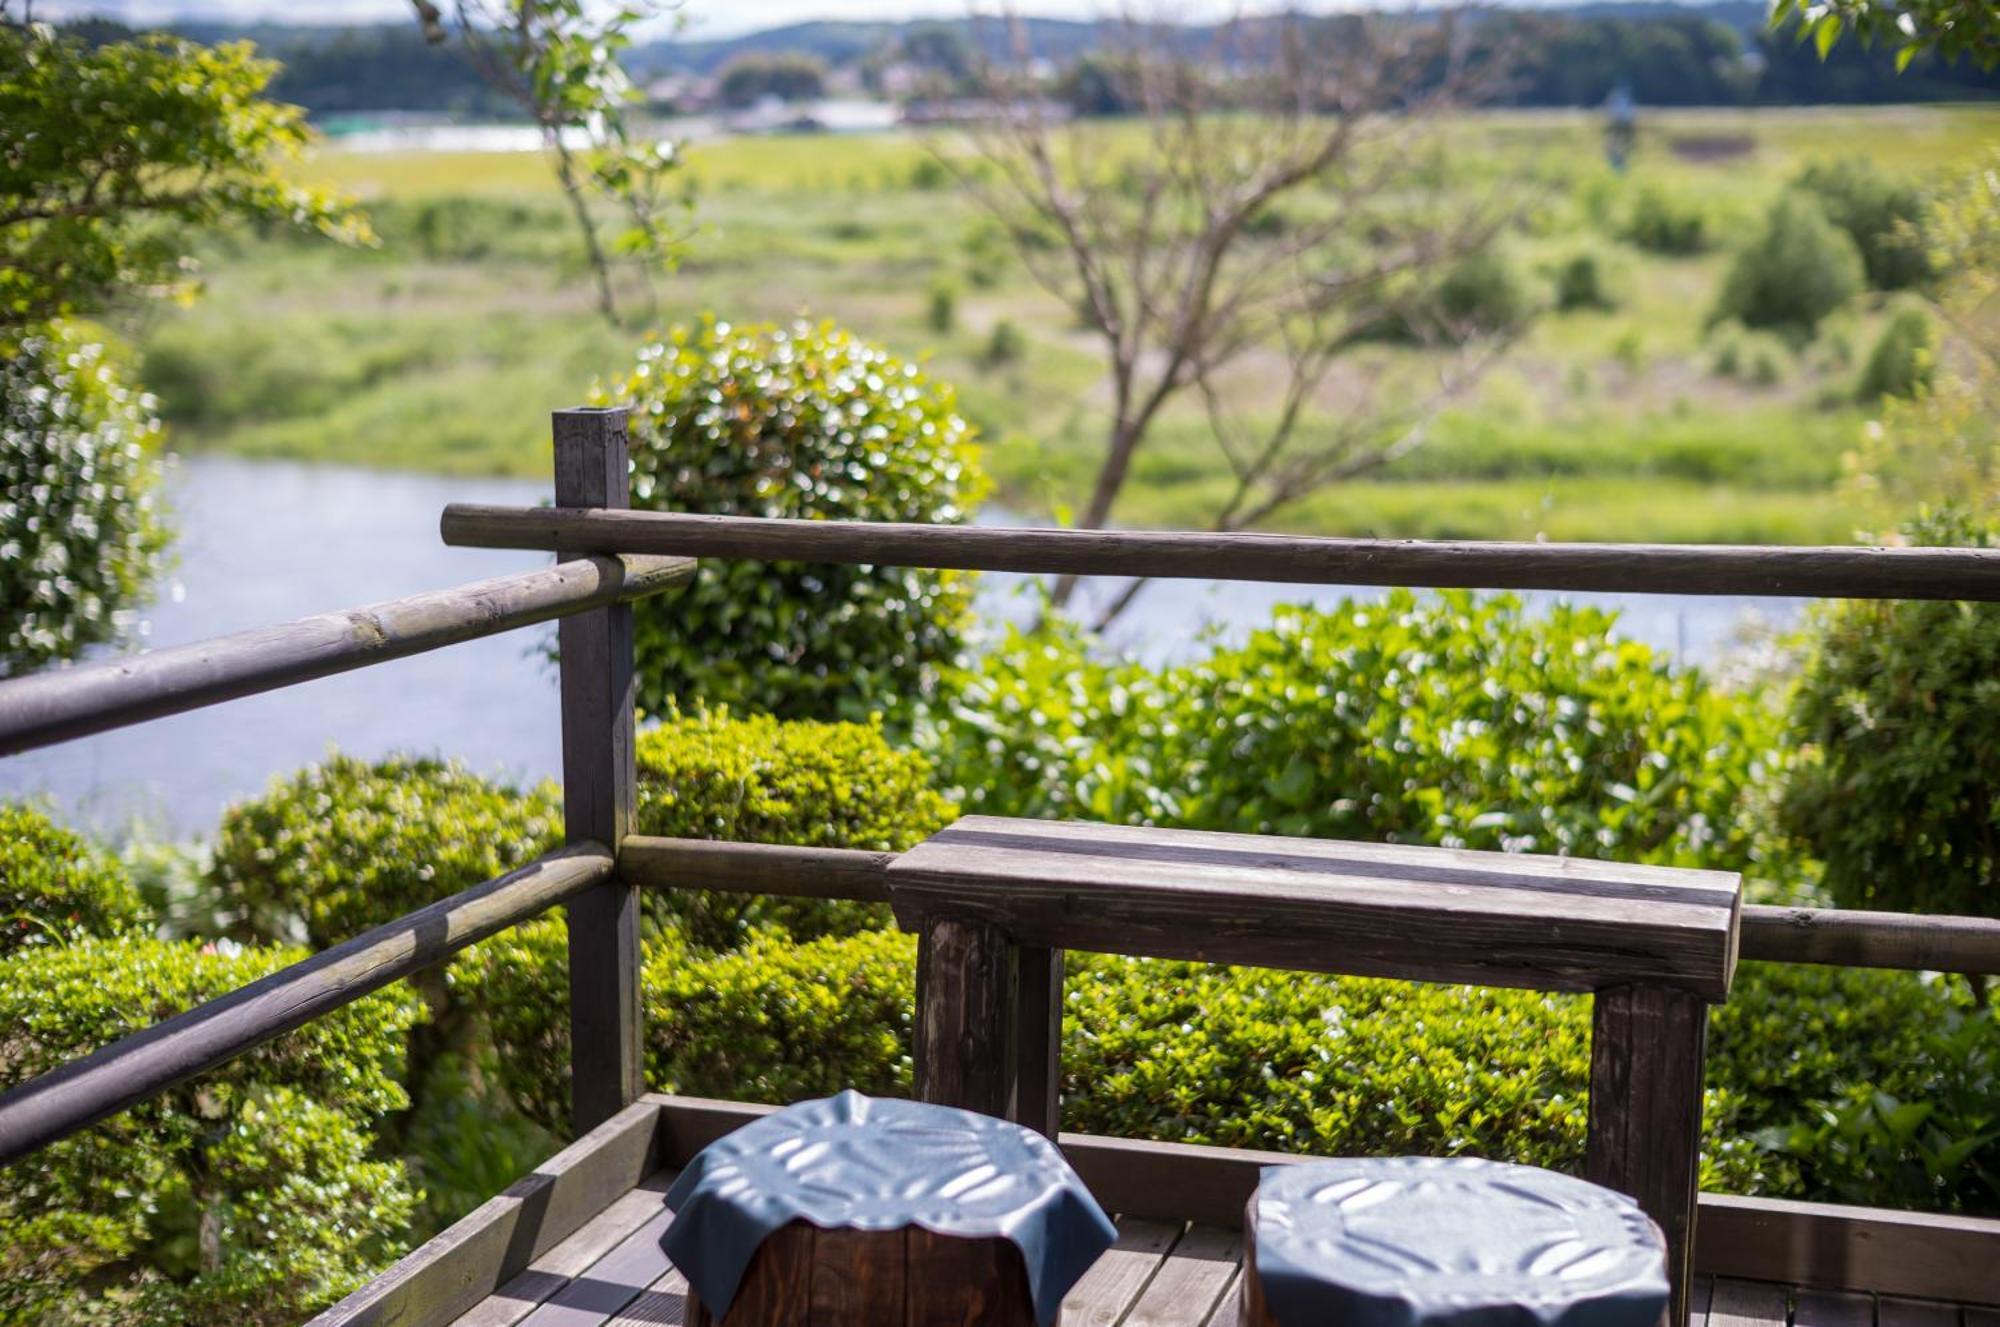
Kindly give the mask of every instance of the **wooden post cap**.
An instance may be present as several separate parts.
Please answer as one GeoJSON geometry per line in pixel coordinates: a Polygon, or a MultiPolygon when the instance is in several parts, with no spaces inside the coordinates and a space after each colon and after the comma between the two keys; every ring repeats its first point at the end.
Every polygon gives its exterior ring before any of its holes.
{"type": "Polygon", "coordinates": [[[1246,1258],[1239,1327],[1297,1327],[1335,1322],[1345,1327],[1515,1327],[1525,1323],[1561,1321],[1567,1327],[1658,1327],[1669,1301],[1664,1243],[1658,1230],[1632,1199],[1584,1181],[1537,1168],[1465,1158],[1380,1158],[1338,1160],[1268,1168],[1246,1209],[1246,1258]]]}
{"type": "Polygon", "coordinates": [[[1115,1229],[1052,1142],[1031,1129],[967,1110],[900,1100],[876,1100],[851,1091],[768,1114],[710,1145],[689,1164],[664,1199],[674,1215],[661,1244],[689,1282],[689,1323],[750,1327],[943,1327],[947,1324],[1046,1327],[1057,1319],[1062,1298],[1114,1239],[1115,1229]]]}

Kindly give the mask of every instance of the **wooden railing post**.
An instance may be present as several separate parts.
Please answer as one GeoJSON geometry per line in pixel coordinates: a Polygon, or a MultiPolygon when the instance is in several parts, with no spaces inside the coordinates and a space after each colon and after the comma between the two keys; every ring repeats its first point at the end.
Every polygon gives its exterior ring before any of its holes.
{"type": "Polygon", "coordinates": [[[915,1049],[916,1098],[1006,1118],[1055,1138],[1059,1128],[1058,1091],[1062,963],[1061,950],[1017,945],[1001,928],[986,921],[932,914],[914,922],[919,939],[915,1049]]]}
{"type": "Polygon", "coordinates": [[[1633,983],[1595,991],[1586,1178],[1633,1197],[1661,1229],[1666,1241],[1672,1298],[1668,1323],[1678,1327],[1687,1323],[1702,1124],[1707,1003],[1698,995],[1675,986],[1633,983]]]}
{"type": "MultiPolygon", "coordinates": [[[[568,842],[594,841],[615,851],[632,826],[636,794],[633,637],[631,607],[618,604],[562,619],[558,635],[561,703],[565,831],[568,842]]],[[[613,1116],[643,1092],[643,1060],[640,988],[639,900],[637,888],[617,874],[568,903],[572,1068],[572,1128],[578,1136],[613,1116]]],[[[621,409],[568,409],[553,414],[556,505],[567,508],[626,508],[629,501],[626,411],[621,409]]]]}

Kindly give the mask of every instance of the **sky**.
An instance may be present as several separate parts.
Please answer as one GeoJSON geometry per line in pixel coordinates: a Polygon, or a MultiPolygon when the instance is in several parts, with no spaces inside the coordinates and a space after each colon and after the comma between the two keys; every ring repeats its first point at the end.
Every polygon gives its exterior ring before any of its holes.
{"type": "MultiPolygon", "coordinates": [[[[346,23],[408,20],[413,12],[407,0],[35,0],[33,8],[37,18],[57,19],[92,14],[119,18],[137,25],[157,24],[177,19],[346,23]]],[[[967,0],[682,0],[683,34],[693,38],[729,36],[808,19],[895,19],[962,16],[970,10],[967,0]]],[[[1146,12],[1167,12],[1196,20],[1239,9],[1352,7],[1353,0],[1293,0],[1289,6],[1275,2],[1232,4],[1222,0],[1152,0],[1137,6],[1146,12]]],[[[1128,7],[1117,0],[1013,0],[1012,8],[1018,13],[1089,19],[1121,12],[1128,7]]],[[[979,7],[996,10],[995,0],[979,7]]]]}

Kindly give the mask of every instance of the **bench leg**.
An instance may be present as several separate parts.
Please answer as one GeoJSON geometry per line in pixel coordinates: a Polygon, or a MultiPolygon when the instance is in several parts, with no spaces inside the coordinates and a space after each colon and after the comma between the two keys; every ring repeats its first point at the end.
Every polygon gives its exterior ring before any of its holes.
{"type": "Polygon", "coordinates": [[[1661,1229],[1666,1240],[1672,1297],[1668,1321],[1678,1327],[1687,1322],[1701,1134],[1707,1006],[1701,998],[1676,987],[1629,985],[1595,992],[1586,1171],[1587,1179],[1632,1196],[1661,1229]]]}
{"type": "Polygon", "coordinates": [[[1053,1137],[1056,1131],[1062,971],[1062,951],[1018,946],[999,928],[983,921],[930,916],[919,924],[915,1045],[915,1093],[918,1100],[968,1109],[1012,1120],[1053,1137]]]}

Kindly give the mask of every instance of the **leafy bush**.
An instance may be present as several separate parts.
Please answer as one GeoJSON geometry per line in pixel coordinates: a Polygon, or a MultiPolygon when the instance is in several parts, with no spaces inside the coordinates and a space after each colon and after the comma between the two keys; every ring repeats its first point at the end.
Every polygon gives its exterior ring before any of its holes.
{"type": "MultiPolygon", "coordinates": [[[[1582,1158],[1587,1117],[1590,1015],[1586,998],[1071,954],[1065,991],[1064,1126],[1101,1134],[1330,1154],[1485,1154],[1574,1169],[1582,1158]]],[[[1874,1152],[1883,1166],[1925,1175],[1926,1206],[2000,1211],[2000,1188],[1989,1179],[2000,1147],[1974,1116],[2000,1045],[2000,1025],[1965,1014],[1963,994],[1910,974],[1745,964],[1732,999],[1712,1014],[1704,1188],[1875,1201],[1846,1158],[1799,1141],[1865,1089],[1915,1101],[1947,1082],[1964,1083],[1963,1112],[1939,1123],[1974,1141],[1953,1169],[1933,1168],[1921,1140],[1883,1139],[1874,1152]],[[1951,1027],[1953,1046],[1925,1029],[1951,1027]]],[[[887,930],[794,945],[761,935],[736,954],[689,956],[669,938],[650,943],[646,966],[648,1083],[658,1089],[780,1103],[849,1087],[893,1096],[910,1090],[914,939],[887,930]]],[[[556,1128],[567,1111],[564,928],[552,920],[480,946],[481,962],[464,970],[503,1024],[505,1084],[530,1115],[556,1128]]]]}
{"type": "MultiPolygon", "coordinates": [[[[1786,785],[1779,806],[1783,822],[1824,862],[1824,886],[1840,907],[2000,916],[2000,660],[2000,606],[1962,602],[1845,601],[1822,608],[1813,618],[1808,659],[1791,707],[1790,734],[1805,756],[1786,785]]],[[[1995,547],[1995,534],[1947,511],[1912,523],[1903,533],[1922,545],[1995,547]]]]}
{"type": "Polygon", "coordinates": [[[161,429],[149,399],[126,387],[103,340],[81,329],[56,325],[0,345],[0,676],[24,672],[116,639],[132,612],[146,602],[170,538],[161,503],[156,454],[161,429]]]}
{"type": "Polygon", "coordinates": [[[318,950],[520,866],[561,842],[561,810],[551,785],[523,794],[480,778],[455,762],[398,755],[375,763],[339,754],[273,784],[267,793],[228,808],[215,847],[214,870],[217,888],[232,910],[232,934],[247,939],[305,941],[318,950]]]}
{"type": "MultiPolygon", "coordinates": [[[[931,786],[931,767],[920,754],[893,749],[874,726],[784,721],[761,715],[737,720],[724,709],[685,715],[677,712],[639,736],[637,757],[640,779],[637,825],[640,832],[671,837],[889,851],[911,847],[954,819],[955,811],[931,786]]],[[[645,902],[651,917],[671,920],[697,949],[723,949],[741,942],[752,928],[778,927],[799,941],[883,925],[888,920],[886,907],[839,901],[713,894],[700,891],[649,891],[645,902]]]]}
{"type": "Polygon", "coordinates": [[[1090,658],[1078,634],[1015,635],[974,667],[951,711],[926,725],[922,737],[967,811],[1180,825],[1196,828],[1562,853],[1644,862],[1749,868],[1784,878],[1794,869],[1752,831],[1752,817],[1777,723],[1758,703],[1714,689],[1698,671],[1674,666],[1646,645],[1615,638],[1613,615],[1569,606],[1531,615],[1514,597],[1393,592],[1379,602],[1346,601],[1327,610],[1287,606],[1242,645],[1218,647],[1205,659],[1159,672],[1090,658]]]}
{"type": "Polygon", "coordinates": [[[1799,341],[1809,339],[1821,319],[1839,308],[1863,288],[1863,261],[1850,236],[1833,225],[1811,196],[1789,191],[1773,203],[1760,236],[1733,259],[1711,321],[1733,318],[1750,327],[1771,328],[1799,341]]]}
{"type": "MultiPolygon", "coordinates": [[[[673,933],[655,934],[646,941],[642,988],[645,996],[647,1081],[654,1089],[781,1103],[852,1087],[879,1095],[907,1095],[911,1080],[910,1037],[914,974],[914,940],[891,929],[799,943],[779,931],[756,933],[740,951],[717,954],[690,952],[673,933]]],[[[567,1131],[569,1112],[569,1039],[566,974],[567,931],[563,920],[547,918],[474,947],[453,976],[489,1012],[496,1041],[509,1049],[498,1065],[502,1082],[524,1115],[559,1134],[567,1131]]]]}
{"type": "Polygon", "coordinates": [[[1852,238],[1862,257],[1869,286],[1890,291],[1916,285],[1931,276],[1930,257],[1922,228],[1928,211],[1922,192],[1913,185],[1891,176],[1867,157],[1853,156],[1832,163],[1814,162],[1799,177],[1795,185],[1815,197],[1830,220],[1852,238]]]}
{"type": "MultiPolygon", "coordinates": [[[[709,321],[645,345],[632,372],[601,397],[633,406],[634,505],[648,509],[772,517],[941,523],[963,523],[986,488],[968,426],[955,412],[954,393],[918,370],[828,324],[740,329],[709,321]]],[[[970,578],[959,572],[738,560],[705,565],[696,584],[668,601],[635,608],[641,704],[662,712],[675,696],[786,717],[862,719],[875,710],[899,713],[924,691],[936,666],[953,655],[969,611],[970,578]]]]}
{"type": "Polygon", "coordinates": [[[1445,271],[1441,279],[1400,310],[1369,330],[1371,335],[1390,340],[1460,343],[1485,335],[1507,331],[1527,321],[1535,313],[1536,296],[1526,275],[1509,254],[1490,244],[1465,255],[1445,271]]]}
{"type": "MultiPolygon", "coordinates": [[[[395,987],[369,996],[0,1172],[0,1323],[163,1327],[225,1321],[250,1327],[288,1327],[341,1295],[395,1254],[416,1197],[399,1164],[374,1159],[374,1122],[407,1104],[397,1076],[404,1035],[422,1010],[409,993],[395,987]]],[[[303,957],[300,951],[273,948],[234,952],[172,940],[83,938],[72,945],[20,951],[0,964],[0,1022],[11,1030],[0,1046],[0,1086],[12,1086],[163,1018],[240,987],[303,957]]]]}
{"type": "Polygon", "coordinates": [[[1885,397],[1913,398],[1931,385],[1939,334],[1934,319],[1920,306],[1908,305],[1897,310],[1883,328],[1862,371],[1857,392],[1864,402],[1874,403],[1885,397]]]}
{"type": "Polygon", "coordinates": [[[1558,267],[1555,274],[1555,304],[1560,311],[1609,310],[1616,307],[1617,302],[1612,293],[1602,257],[1595,252],[1585,251],[1571,256],[1558,267]]]}
{"type": "Polygon", "coordinates": [[[1784,341],[1771,333],[1750,330],[1735,322],[1727,322],[1716,328],[1711,338],[1711,369],[1716,375],[1763,387],[1773,386],[1784,378],[1793,357],[1784,341]]]}
{"type": "Polygon", "coordinates": [[[948,282],[939,281],[930,288],[927,312],[927,324],[931,331],[941,334],[949,334],[956,326],[956,288],[948,282]]]}
{"type": "Polygon", "coordinates": [[[1623,238],[1640,249],[1670,255],[1690,255],[1702,252],[1709,247],[1707,216],[1697,203],[1674,198],[1659,188],[1649,187],[1638,194],[1623,230],[1623,238]]]}
{"type": "Polygon", "coordinates": [[[149,920],[144,902],[120,865],[74,833],[51,822],[43,813],[21,804],[0,802],[0,960],[32,947],[65,944],[84,936],[112,936],[135,930],[149,920]]]}
{"type": "Polygon", "coordinates": [[[1018,362],[1024,355],[1026,347],[1025,338],[1017,325],[1010,320],[1002,318],[994,323],[981,356],[982,363],[990,368],[1018,362]]]}

